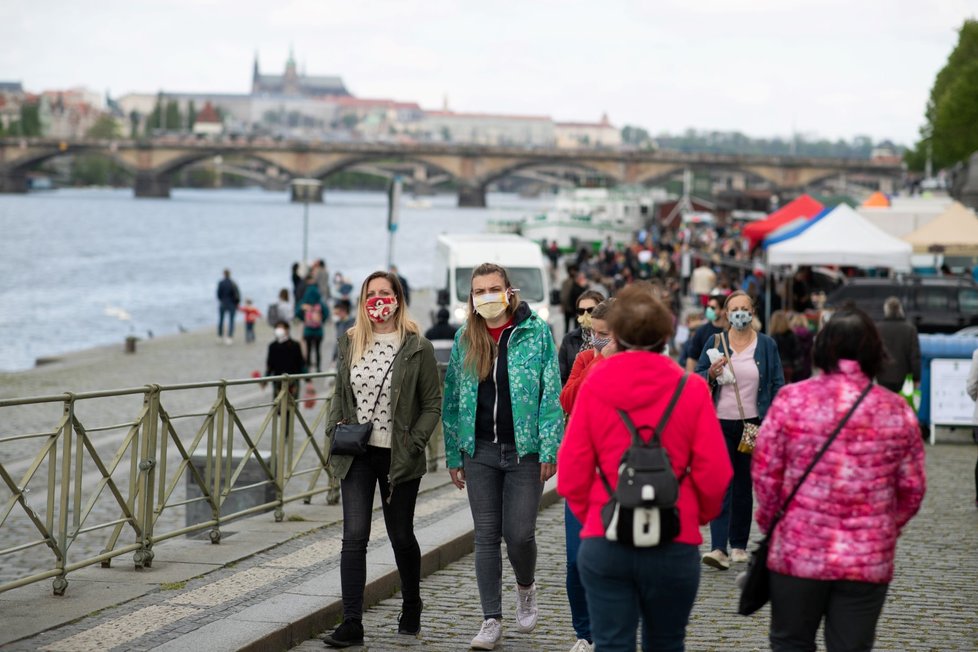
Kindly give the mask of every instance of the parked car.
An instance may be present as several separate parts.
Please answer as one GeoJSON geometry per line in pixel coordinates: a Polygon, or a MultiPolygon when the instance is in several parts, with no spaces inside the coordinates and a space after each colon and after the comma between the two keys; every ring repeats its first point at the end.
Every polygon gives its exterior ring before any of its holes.
{"type": "Polygon", "coordinates": [[[907,318],[922,333],[953,333],[968,326],[978,325],[978,284],[970,279],[958,277],[910,277],[897,278],[858,278],[852,279],[827,297],[826,304],[827,309],[837,309],[850,302],[866,312],[875,320],[883,320],[883,304],[887,297],[895,296],[901,299],[907,318]]]}

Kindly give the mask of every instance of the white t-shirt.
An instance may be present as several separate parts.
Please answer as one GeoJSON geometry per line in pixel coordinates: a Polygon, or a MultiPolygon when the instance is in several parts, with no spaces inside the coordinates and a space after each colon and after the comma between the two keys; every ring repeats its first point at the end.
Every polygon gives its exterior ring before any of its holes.
{"type": "Polygon", "coordinates": [[[372,418],[373,428],[368,445],[386,448],[391,448],[391,422],[392,418],[391,399],[391,373],[386,373],[401,345],[399,334],[395,332],[388,334],[373,334],[374,342],[365,352],[363,357],[351,366],[350,373],[351,384],[356,404],[358,423],[367,423],[372,418]],[[378,391],[381,397],[378,402],[378,391]]]}

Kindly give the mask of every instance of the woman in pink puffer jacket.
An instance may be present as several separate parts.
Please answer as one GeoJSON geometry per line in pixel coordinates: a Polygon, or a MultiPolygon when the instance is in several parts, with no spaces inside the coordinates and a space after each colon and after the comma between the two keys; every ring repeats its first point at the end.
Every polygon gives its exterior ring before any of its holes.
{"type": "MultiPolygon", "coordinates": [[[[815,650],[815,635],[824,616],[827,652],[872,650],[875,629],[893,573],[897,536],[919,508],[925,491],[924,453],[920,429],[915,414],[900,396],[878,386],[872,388],[802,485],[772,536],[768,560],[771,573],[771,650],[815,650]]],[[[824,374],[783,388],[776,397],[760,430],[751,467],[757,501],[756,522],[765,533],[811,460],[877,372],[886,354],[872,319],[857,308],[837,312],[816,337],[813,362],[824,374]]]]}

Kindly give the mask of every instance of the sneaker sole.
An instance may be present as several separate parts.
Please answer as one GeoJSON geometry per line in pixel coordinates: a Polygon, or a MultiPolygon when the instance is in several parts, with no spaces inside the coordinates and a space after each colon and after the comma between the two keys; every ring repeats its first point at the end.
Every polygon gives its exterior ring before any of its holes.
{"type": "Polygon", "coordinates": [[[328,636],[323,638],[324,643],[329,646],[335,648],[339,648],[339,649],[356,646],[364,646],[364,640],[363,638],[351,641],[337,641],[328,636]]]}
{"type": "Polygon", "coordinates": [[[475,650],[494,650],[496,643],[482,643],[473,641],[470,646],[470,649],[475,650]]]}
{"type": "Polygon", "coordinates": [[[526,626],[522,625],[517,622],[517,630],[521,633],[528,633],[532,632],[535,628],[537,624],[535,621],[531,626],[526,626]]]}
{"type": "Polygon", "coordinates": [[[702,559],[703,564],[709,566],[718,570],[729,570],[729,564],[725,565],[720,561],[712,557],[704,556],[702,559]]]}

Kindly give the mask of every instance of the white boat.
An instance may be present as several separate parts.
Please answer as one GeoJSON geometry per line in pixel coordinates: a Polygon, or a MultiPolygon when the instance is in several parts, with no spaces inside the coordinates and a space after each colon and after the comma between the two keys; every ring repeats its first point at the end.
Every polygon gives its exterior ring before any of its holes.
{"type": "Polygon", "coordinates": [[[643,229],[652,217],[654,202],[666,199],[665,191],[641,188],[629,189],[586,188],[558,194],[554,207],[544,213],[525,219],[519,228],[523,236],[539,242],[556,240],[558,247],[564,250],[576,249],[578,246],[605,242],[609,236],[615,244],[630,244],[638,230],[643,229]]]}

